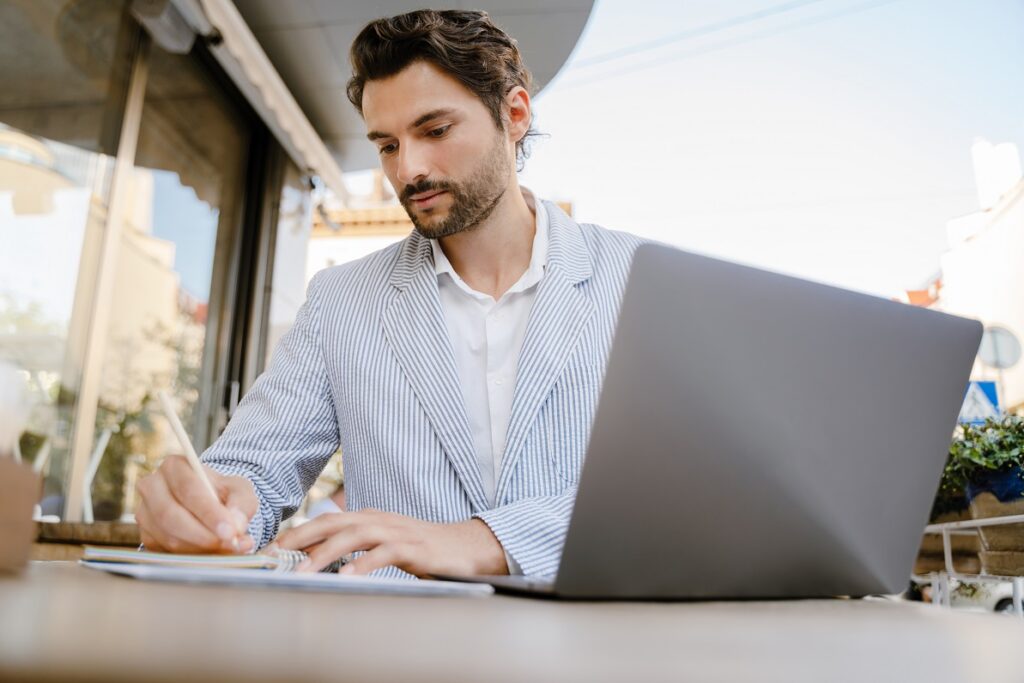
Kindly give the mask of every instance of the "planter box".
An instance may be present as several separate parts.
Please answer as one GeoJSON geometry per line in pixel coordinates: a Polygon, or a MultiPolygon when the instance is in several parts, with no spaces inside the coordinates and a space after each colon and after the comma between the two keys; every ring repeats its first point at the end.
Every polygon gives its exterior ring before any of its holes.
{"type": "MultiPolygon", "coordinates": [[[[978,554],[981,547],[978,534],[965,535],[957,534],[950,536],[953,568],[956,573],[980,573],[981,563],[978,554]]],[[[914,567],[913,573],[921,575],[946,570],[942,534],[924,534],[914,567]]],[[[972,519],[970,510],[966,508],[935,516],[929,522],[934,524],[968,520],[972,519]]]]}
{"type": "MultiPolygon", "coordinates": [[[[968,484],[967,489],[971,514],[974,519],[981,519],[1024,514],[1024,482],[1019,467],[1011,470],[987,472],[968,484]]],[[[1024,576],[1024,523],[984,527],[979,529],[982,547],[980,554],[983,573],[1010,576],[1024,576]]]]}
{"type": "MultiPolygon", "coordinates": [[[[1024,552],[1024,524],[1009,524],[997,526],[983,527],[979,529],[984,551],[1017,551],[1024,552]]],[[[973,518],[978,519],[1024,514],[1024,499],[1008,502],[1000,501],[996,496],[989,492],[984,492],[975,496],[972,500],[970,506],[973,518]]]]}
{"type": "MultiPolygon", "coordinates": [[[[954,553],[974,555],[981,549],[981,544],[977,533],[971,535],[957,534],[949,536],[951,549],[954,553]]],[[[925,554],[932,554],[943,555],[943,543],[941,534],[924,534],[919,552],[925,554]]],[[[936,524],[969,520],[974,519],[969,508],[964,509],[939,515],[930,520],[929,524],[936,524]]]]}
{"type": "MultiPolygon", "coordinates": [[[[919,576],[946,570],[944,557],[941,553],[919,553],[914,565],[913,573],[919,576]]],[[[954,553],[952,558],[954,571],[961,574],[981,574],[982,564],[978,553],[954,553]]]]}
{"type": "Polygon", "coordinates": [[[981,551],[980,556],[982,569],[985,574],[1001,576],[1024,576],[1024,552],[1010,551],[981,551]]]}

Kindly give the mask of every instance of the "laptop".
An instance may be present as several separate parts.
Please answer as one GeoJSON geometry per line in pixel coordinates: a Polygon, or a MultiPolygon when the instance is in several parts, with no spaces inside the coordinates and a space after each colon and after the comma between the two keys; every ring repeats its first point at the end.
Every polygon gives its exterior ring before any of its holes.
{"type": "Polygon", "coordinates": [[[553,581],[522,577],[459,577],[489,583],[499,591],[581,599],[781,599],[898,593],[906,587],[941,474],[983,328],[978,322],[657,245],[639,247],[628,281],[558,572],[553,581]]]}

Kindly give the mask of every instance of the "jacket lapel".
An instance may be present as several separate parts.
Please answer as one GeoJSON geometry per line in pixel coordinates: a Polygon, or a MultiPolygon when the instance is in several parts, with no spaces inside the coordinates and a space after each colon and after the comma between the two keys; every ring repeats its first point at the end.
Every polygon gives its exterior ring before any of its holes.
{"type": "Polygon", "coordinates": [[[438,293],[437,277],[433,267],[429,241],[414,232],[405,243],[390,281],[399,290],[382,315],[382,323],[386,337],[470,499],[474,512],[489,508],[484,491],[453,352],[438,293]]]}
{"type": "Polygon", "coordinates": [[[577,286],[591,277],[592,266],[588,250],[579,225],[552,203],[545,201],[550,223],[548,265],[541,281],[529,320],[519,362],[507,437],[496,494],[497,504],[501,504],[520,456],[525,441],[541,407],[552,389],[595,311],[594,302],[577,286]]]}

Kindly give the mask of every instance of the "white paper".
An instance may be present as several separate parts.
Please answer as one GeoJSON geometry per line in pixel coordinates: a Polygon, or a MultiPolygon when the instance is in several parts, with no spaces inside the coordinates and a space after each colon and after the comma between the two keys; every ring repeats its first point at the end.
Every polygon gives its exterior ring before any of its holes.
{"type": "Polygon", "coordinates": [[[79,563],[90,568],[140,579],[182,583],[193,583],[244,586],[278,587],[309,591],[361,594],[409,595],[418,596],[489,596],[495,591],[487,584],[443,581],[422,579],[416,580],[316,573],[310,574],[286,573],[255,569],[214,569],[170,567],[103,562],[92,562],[83,560],[79,563]]]}

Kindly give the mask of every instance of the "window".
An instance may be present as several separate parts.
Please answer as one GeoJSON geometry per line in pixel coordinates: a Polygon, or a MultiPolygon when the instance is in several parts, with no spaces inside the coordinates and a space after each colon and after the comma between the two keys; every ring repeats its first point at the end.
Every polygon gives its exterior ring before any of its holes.
{"type": "Polygon", "coordinates": [[[273,351],[281,337],[291,326],[305,297],[307,252],[312,224],[312,206],[308,183],[293,163],[288,162],[285,167],[277,214],[272,282],[269,300],[269,305],[265,363],[269,363],[273,351]]]}
{"type": "MultiPolygon", "coordinates": [[[[42,515],[69,521],[131,520],[135,477],[155,466],[166,453],[181,451],[152,399],[160,389],[171,395],[197,449],[210,444],[226,421],[225,405],[247,344],[245,321],[257,320],[256,336],[263,334],[263,324],[249,310],[262,305],[246,257],[265,232],[259,207],[265,192],[276,193],[281,174],[267,171],[283,154],[268,154],[268,133],[200,44],[188,55],[170,54],[153,43],[128,13],[129,2],[82,0],[15,0],[0,4],[0,358],[19,367],[33,402],[30,421],[18,444],[19,454],[44,474],[42,515]]],[[[303,192],[293,177],[293,192],[303,192]]]]}
{"type": "Polygon", "coordinates": [[[166,454],[182,452],[155,399],[157,391],[168,392],[195,447],[200,451],[217,433],[220,404],[218,369],[224,362],[222,342],[228,331],[219,307],[231,285],[232,263],[241,215],[241,199],[250,133],[247,123],[198,63],[188,55],[172,55],[153,45],[148,56],[146,83],[135,163],[129,177],[105,350],[102,361],[97,420],[97,443],[107,443],[91,490],[96,519],[117,519],[130,513],[135,487],[127,485],[141,472],[152,471],[166,454]]]}
{"type": "Polygon", "coordinates": [[[22,456],[47,473],[42,504],[45,513],[60,514],[86,353],[84,345],[96,302],[93,298],[107,223],[112,176],[128,70],[138,33],[124,17],[124,2],[70,3],[60,12],[46,10],[33,0],[17,0],[0,5],[0,299],[0,357],[22,368],[34,404],[29,423],[18,445],[22,456]]]}

